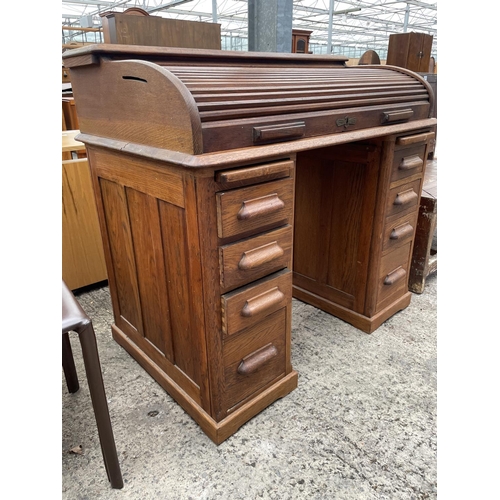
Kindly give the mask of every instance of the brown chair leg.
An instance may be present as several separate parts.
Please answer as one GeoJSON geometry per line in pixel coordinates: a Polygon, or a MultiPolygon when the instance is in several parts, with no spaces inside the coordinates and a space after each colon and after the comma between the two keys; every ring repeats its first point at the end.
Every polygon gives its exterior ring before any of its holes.
{"type": "Polygon", "coordinates": [[[68,390],[71,393],[76,393],[79,389],[79,383],[70,342],[68,333],[62,334],[62,364],[68,390]]]}
{"type": "Polygon", "coordinates": [[[82,352],[93,406],[106,470],[112,487],[118,489],[123,488],[123,481],[119,464],[109,413],[105,392],[102,376],[94,330],[91,323],[78,332],[82,348],[82,352]]]}

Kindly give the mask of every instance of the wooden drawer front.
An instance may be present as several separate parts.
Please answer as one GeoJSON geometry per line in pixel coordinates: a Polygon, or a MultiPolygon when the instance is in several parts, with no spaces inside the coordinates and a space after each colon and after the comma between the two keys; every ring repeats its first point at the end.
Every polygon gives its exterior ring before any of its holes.
{"type": "Polygon", "coordinates": [[[292,226],[288,225],[285,227],[234,243],[220,247],[219,251],[222,293],[252,282],[269,274],[287,267],[291,268],[292,242],[292,226]]]}
{"type": "Polygon", "coordinates": [[[386,216],[390,217],[394,215],[402,215],[412,210],[416,209],[419,200],[422,180],[419,178],[410,183],[408,183],[392,188],[389,192],[386,209],[386,216]]]}
{"type": "Polygon", "coordinates": [[[410,135],[408,136],[401,136],[396,139],[396,146],[404,146],[402,147],[413,145],[422,144],[426,144],[435,138],[435,133],[429,130],[428,131],[410,135]]]}
{"type": "Polygon", "coordinates": [[[407,287],[411,245],[411,241],[406,244],[399,247],[382,257],[378,281],[377,312],[385,307],[391,302],[408,291],[407,287]]]}
{"type": "Polygon", "coordinates": [[[386,221],[383,238],[383,250],[394,248],[402,244],[412,240],[415,234],[418,213],[417,209],[401,218],[386,221]]]}
{"type": "Polygon", "coordinates": [[[291,176],[294,166],[294,162],[290,160],[266,164],[221,171],[215,173],[215,180],[219,183],[231,185],[231,188],[250,184],[254,184],[291,176]]]}
{"type": "Polygon", "coordinates": [[[406,148],[395,151],[392,172],[391,181],[394,181],[405,178],[412,175],[417,174],[422,172],[425,161],[425,156],[426,146],[425,144],[406,148]]]}
{"type": "Polygon", "coordinates": [[[229,293],[222,296],[222,327],[224,335],[232,335],[259,322],[265,317],[290,303],[292,294],[292,273],[288,270],[284,270],[229,293]]]}
{"type": "Polygon", "coordinates": [[[293,178],[281,180],[229,191],[217,193],[218,237],[224,238],[245,233],[249,235],[261,231],[263,227],[267,228],[291,222],[293,215],[293,178]]]}
{"type": "Polygon", "coordinates": [[[282,308],[265,318],[260,322],[236,335],[228,337],[223,346],[223,357],[225,384],[224,398],[226,403],[224,405],[227,411],[279,377],[284,376],[286,367],[286,308],[282,308]]]}

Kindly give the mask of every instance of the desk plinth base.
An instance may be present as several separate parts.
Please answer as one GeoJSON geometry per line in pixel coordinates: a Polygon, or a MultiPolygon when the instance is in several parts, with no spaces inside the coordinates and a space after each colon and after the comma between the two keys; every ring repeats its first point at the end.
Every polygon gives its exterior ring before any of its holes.
{"type": "Polygon", "coordinates": [[[287,395],[298,386],[298,373],[293,371],[242,406],[218,423],[202,408],[175,382],[155,363],[149,358],[113,323],[112,328],[112,335],[115,341],[125,349],[159,384],[197,423],[209,438],[218,445],[237,431],[240,427],[275,401],[287,395]]]}
{"type": "Polygon", "coordinates": [[[397,300],[373,316],[368,317],[332,302],[327,299],[297,286],[293,284],[292,294],[294,298],[310,304],[347,322],[366,333],[373,333],[381,324],[392,316],[397,312],[405,308],[410,304],[411,298],[411,293],[407,292],[397,300]]]}

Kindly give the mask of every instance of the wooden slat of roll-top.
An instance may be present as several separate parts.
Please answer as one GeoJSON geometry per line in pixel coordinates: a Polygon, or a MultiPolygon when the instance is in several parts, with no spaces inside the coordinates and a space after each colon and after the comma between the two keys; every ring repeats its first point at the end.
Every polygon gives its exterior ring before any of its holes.
{"type": "Polygon", "coordinates": [[[311,68],[289,67],[285,68],[237,67],[213,67],[207,68],[165,65],[164,68],[170,71],[181,80],[194,97],[202,122],[271,115],[372,106],[389,105],[428,100],[428,92],[420,82],[407,74],[391,70],[376,68],[352,71],[347,68],[311,68]]]}
{"type": "MultiPolygon", "coordinates": [[[[241,105],[239,109],[224,109],[212,111],[204,111],[200,112],[200,118],[202,123],[208,121],[235,118],[243,118],[259,116],[288,114],[304,112],[332,110],[336,109],[373,106],[410,103],[407,97],[390,97],[392,98],[381,99],[345,100],[338,103],[300,104],[285,106],[265,106],[245,109],[241,105]]],[[[414,103],[419,100],[422,101],[427,101],[427,95],[420,98],[416,97],[410,102],[414,103]]]]}
{"type": "MultiPolygon", "coordinates": [[[[229,100],[235,101],[240,100],[266,98],[272,99],[273,97],[281,99],[286,99],[292,97],[318,97],[336,95],[347,92],[345,88],[336,89],[331,86],[324,86],[324,88],[316,89],[312,90],[308,87],[295,87],[288,89],[283,89],[276,91],[274,86],[267,89],[261,89],[257,92],[253,92],[241,91],[241,88],[234,88],[232,93],[228,93],[221,89],[214,89],[215,92],[199,94],[199,90],[193,95],[196,95],[196,102],[212,102],[216,100],[224,101],[229,100]]],[[[356,90],[357,93],[366,93],[386,90],[388,86],[370,87],[366,87],[361,85],[352,86],[350,90],[356,90]]],[[[408,85],[395,85],[390,88],[395,92],[408,90],[408,85]]],[[[413,86],[420,88],[417,81],[413,86]]]]}
{"type": "Polygon", "coordinates": [[[397,98],[397,100],[411,98],[421,97],[427,99],[429,94],[422,88],[417,90],[407,90],[371,92],[367,91],[354,93],[343,92],[338,94],[331,93],[320,96],[310,96],[304,95],[291,97],[287,95],[281,98],[263,99],[255,99],[254,95],[251,99],[243,99],[237,100],[233,99],[214,102],[197,101],[199,111],[209,111],[215,109],[234,109],[236,106],[241,107],[278,106],[288,106],[299,102],[304,104],[327,103],[340,103],[346,101],[353,104],[355,100],[363,99],[363,103],[370,102],[374,99],[379,100],[383,98],[397,98]],[[367,95],[369,98],[367,102],[367,95]]]}

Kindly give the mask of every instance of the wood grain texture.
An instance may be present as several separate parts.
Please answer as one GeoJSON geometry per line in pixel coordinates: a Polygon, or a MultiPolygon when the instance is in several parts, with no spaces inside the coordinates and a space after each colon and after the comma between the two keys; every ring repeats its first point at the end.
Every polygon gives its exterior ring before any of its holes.
{"type": "Polygon", "coordinates": [[[409,33],[400,33],[390,35],[389,40],[386,64],[402,67],[417,72],[427,72],[429,68],[429,64],[432,46],[433,36],[427,34],[415,32],[409,33]]]}
{"type": "Polygon", "coordinates": [[[112,139],[98,137],[87,134],[79,134],[78,138],[88,146],[95,147],[103,147],[117,153],[127,153],[149,159],[158,162],[165,162],[169,164],[193,171],[197,171],[215,168],[219,171],[223,169],[244,166],[290,157],[297,153],[333,146],[378,138],[389,137],[395,134],[402,134],[428,127],[434,127],[438,121],[434,118],[418,120],[414,122],[382,126],[358,130],[350,132],[346,131],[341,134],[333,134],[314,137],[283,143],[244,148],[207,154],[194,155],[112,139]]]}
{"type": "MultiPolygon", "coordinates": [[[[187,211],[183,208],[156,198],[154,188],[151,196],[118,183],[128,183],[128,169],[124,169],[123,179],[119,176],[121,162],[113,163],[104,152],[91,155],[93,159],[107,164],[108,168],[99,173],[109,173],[115,181],[99,178],[102,203],[102,212],[109,249],[109,258],[113,271],[110,281],[110,289],[116,301],[115,312],[115,324],[132,339],[142,351],[158,365],[196,401],[209,405],[205,382],[207,366],[203,329],[199,324],[204,320],[195,297],[201,295],[201,271],[196,259],[197,253],[197,241],[187,228],[187,211]]],[[[148,175],[148,167],[138,162],[135,166],[138,178],[142,169],[148,175]]],[[[181,192],[192,191],[192,186],[186,185],[180,176],[181,192]]]]}
{"type": "MultiPolygon", "coordinates": [[[[152,124],[143,119],[146,134],[157,134],[149,139],[160,140],[160,135],[153,125],[159,113],[163,114],[165,125],[161,147],[197,154],[246,147],[264,143],[295,140],[299,138],[335,134],[377,126],[388,122],[383,116],[390,116],[390,121],[417,120],[429,117],[432,97],[428,83],[414,73],[380,65],[350,67],[338,67],[332,58],[329,67],[324,66],[322,58],[318,58],[313,72],[309,66],[315,60],[291,55],[287,58],[277,56],[271,65],[264,56],[250,66],[246,62],[249,55],[231,55],[209,51],[199,52],[186,50],[184,60],[179,60],[179,54],[171,51],[137,50],[119,51],[97,46],[94,50],[97,56],[103,49],[113,60],[100,65],[98,71],[90,66],[76,75],[75,96],[79,93],[79,85],[90,85],[90,81],[98,78],[112,82],[126,99],[121,101],[123,109],[117,117],[122,125],[120,133],[125,135],[128,122],[127,109],[147,112],[152,118],[152,124]],[[168,114],[159,97],[168,95],[172,98],[168,114]],[[133,102],[140,96],[154,93],[155,99],[133,102]],[[156,63],[146,70],[140,64],[148,64],[147,53],[156,63]],[[118,60],[133,53],[136,61],[118,60]],[[179,135],[178,142],[173,148],[172,134],[179,135]],[[277,61],[289,61],[289,65],[274,66],[277,61]],[[164,76],[163,80],[152,72],[154,67],[164,76]],[[141,86],[148,85],[148,90],[141,93],[141,86]],[[205,56],[204,65],[200,65],[200,56],[205,56]],[[181,116],[181,122],[174,121],[176,116],[181,116]],[[233,64],[228,65],[228,56],[233,64]],[[191,135],[192,130],[200,133],[191,135]]],[[[79,101],[79,112],[82,132],[98,124],[98,116],[89,112],[93,104],[79,101]]],[[[124,15],[128,22],[141,23],[150,19],[124,15]]],[[[71,66],[72,56],[65,57],[65,63],[71,66]]],[[[103,128],[98,135],[108,136],[103,128]]],[[[109,109],[115,113],[113,104],[109,109]]]]}
{"type": "Polygon", "coordinates": [[[409,176],[414,175],[423,171],[425,150],[426,149],[424,144],[395,149],[392,171],[391,182],[399,180],[409,176]]]}
{"type": "Polygon", "coordinates": [[[223,321],[222,330],[225,335],[231,335],[258,322],[264,317],[289,304],[291,297],[292,276],[290,270],[286,269],[231,292],[221,296],[223,321]]]}
{"type": "Polygon", "coordinates": [[[420,175],[418,178],[412,181],[401,185],[397,185],[390,190],[387,198],[386,213],[386,217],[395,216],[401,216],[410,211],[414,211],[418,205],[422,183],[422,178],[420,175]]]}
{"type": "Polygon", "coordinates": [[[282,228],[267,232],[254,237],[221,247],[219,252],[221,273],[220,278],[221,292],[224,293],[286,267],[290,268],[292,263],[292,226],[288,225],[282,228]],[[249,265],[240,266],[242,260],[249,265]]]}
{"type": "Polygon", "coordinates": [[[391,252],[381,257],[381,261],[378,282],[377,307],[377,312],[388,306],[395,298],[400,296],[407,292],[408,288],[408,277],[411,253],[412,245],[411,241],[397,248],[391,252]]]}
{"type": "MultiPolygon", "coordinates": [[[[201,294],[201,280],[199,264],[196,257],[197,251],[197,242],[193,241],[188,231],[185,211],[171,204],[160,202],[159,209],[161,224],[161,239],[166,272],[166,280],[168,288],[168,298],[170,313],[170,321],[172,332],[172,341],[175,364],[194,381],[200,386],[202,382],[202,375],[206,362],[204,352],[204,337],[200,335],[200,327],[203,323],[202,317],[196,305],[197,299],[201,294]]],[[[157,315],[158,311],[150,313],[157,315]]],[[[165,316],[161,321],[167,321],[165,316]]]]}
{"type": "Polygon", "coordinates": [[[417,213],[415,210],[404,216],[394,220],[388,220],[384,227],[382,252],[384,252],[409,241],[414,237],[417,221],[417,213]]]}
{"type": "Polygon", "coordinates": [[[72,290],[99,282],[107,279],[107,275],[102,242],[90,173],[87,158],[62,161],[62,276],[68,286],[72,290]]]}
{"type": "Polygon", "coordinates": [[[223,353],[225,372],[225,406],[228,411],[238,403],[244,400],[258,390],[277,378],[285,375],[285,339],[284,332],[286,324],[286,308],[282,309],[268,316],[260,322],[239,334],[227,338],[224,344],[223,353]],[[242,374],[238,369],[243,360],[247,357],[257,355],[254,353],[269,344],[276,348],[276,355],[259,360],[258,367],[246,374],[242,374]]]}
{"type": "Polygon", "coordinates": [[[153,16],[132,16],[125,13],[114,12],[106,16],[107,23],[103,23],[103,32],[105,43],[146,46],[167,47],[199,48],[206,49],[221,49],[220,24],[172,19],[153,16]]]}
{"type": "Polygon", "coordinates": [[[140,303],[136,264],[134,256],[134,250],[125,188],[117,183],[100,178],[100,189],[104,211],[103,215],[107,231],[110,253],[110,258],[113,268],[113,281],[110,281],[110,288],[115,289],[118,302],[115,312],[115,320],[118,326],[124,321],[128,322],[143,337],[142,311],[140,303]]]}
{"type": "Polygon", "coordinates": [[[115,61],[82,68],[82,74],[72,82],[81,132],[111,138],[195,154],[202,152],[201,126],[198,113],[192,96],[175,76],[157,65],[144,61],[115,61]],[[113,88],[113,92],[93,92],[96,87],[113,88]],[[147,97],[155,95],[154,99],[147,97]]]}
{"type": "Polygon", "coordinates": [[[236,432],[241,426],[276,400],[285,396],[297,387],[298,376],[297,372],[293,371],[263,389],[253,398],[240,405],[218,422],[214,419],[194,400],[184,391],[182,387],[138,348],[116,325],[112,325],[113,338],[163,387],[200,426],[209,438],[217,445],[221,443],[236,432]]]}
{"type": "Polygon", "coordinates": [[[368,333],[410,302],[406,284],[422,178],[435,120],[429,118],[433,97],[428,84],[420,76],[401,68],[376,66],[344,67],[344,61],[334,57],[299,57],[293,54],[239,54],[199,49],[180,50],[157,47],[102,45],[75,51],[64,58],[71,70],[81,131],[78,137],[88,148],[107,265],[115,319],[113,335],[195,419],[214,442],[219,443],[260,410],[295,388],[298,380],[291,363],[291,275],[293,295],[342,318],[368,333]],[[384,123],[384,116],[398,123],[384,123]]]}
{"type": "Polygon", "coordinates": [[[297,155],[297,173],[295,221],[294,228],[294,281],[301,287],[332,300],[337,300],[345,307],[351,307],[359,312],[363,311],[366,276],[370,251],[371,225],[374,214],[375,195],[378,172],[378,150],[375,144],[360,144],[320,150],[313,154],[297,155]],[[311,258],[311,255],[321,255],[321,258],[311,258]]]}
{"type": "Polygon", "coordinates": [[[224,369],[221,355],[222,349],[222,322],[220,290],[216,284],[220,283],[219,253],[217,231],[217,212],[215,200],[215,194],[217,187],[213,175],[208,177],[196,177],[196,196],[193,197],[192,202],[196,207],[197,216],[196,225],[190,224],[191,229],[199,240],[199,251],[203,280],[202,284],[203,300],[200,304],[204,318],[206,345],[206,354],[209,365],[205,380],[209,396],[208,402],[210,405],[207,410],[213,419],[218,423],[226,417],[226,412],[223,406],[224,382],[224,369]]]}
{"type": "Polygon", "coordinates": [[[293,220],[293,178],[280,180],[234,190],[217,193],[218,225],[218,237],[225,238],[241,234],[249,235],[261,232],[264,228],[287,224],[293,220]]]}
{"type": "Polygon", "coordinates": [[[170,323],[170,313],[168,303],[168,297],[167,282],[160,233],[160,219],[158,211],[158,203],[155,198],[136,191],[130,188],[126,188],[128,210],[130,219],[131,233],[134,245],[134,257],[136,265],[144,331],[144,337],[150,341],[156,348],[172,362],[174,361],[172,342],[172,331],[170,323]]]}
{"type": "Polygon", "coordinates": [[[231,188],[244,186],[253,183],[258,183],[285,177],[290,177],[294,168],[294,164],[293,161],[281,161],[279,162],[236,169],[220,171],[215,174],[215,179],[218,183],[225,184],[229,184],[231,188]]]}
{"type": "Polygon", "coordinates": [[[419,207],[418,218],[415,235],[409,279],[409,290],[415,293],[424,293],[426,279],[429,275],[437,270],[437,246],[434,245],[434,240],[437,227],[437,208],[438,204],[437,195],[437,160],[427,161],[419,207]]]}
{"type": "Polygon", "coordinates": [[[158,199],[180,207],[185,207],[185,198],[182,173],[179,170],[163,168],[154,162],[123,155],[118,157],[103,153],[102,151],[95,151],[94,156],[95,169],[98,175],[112,181],[119,182],[123,185],[138,191],[152,196],[158,199]]]}

